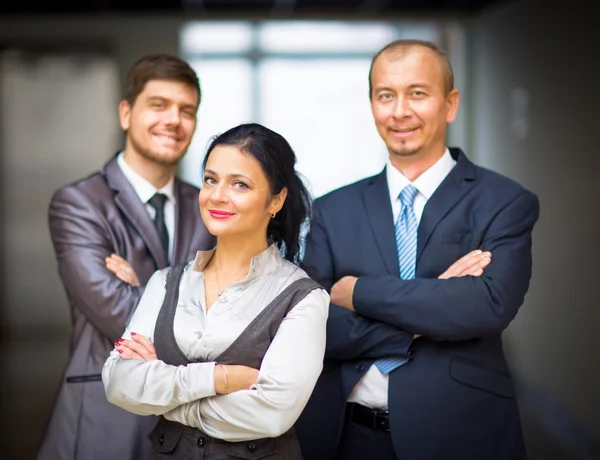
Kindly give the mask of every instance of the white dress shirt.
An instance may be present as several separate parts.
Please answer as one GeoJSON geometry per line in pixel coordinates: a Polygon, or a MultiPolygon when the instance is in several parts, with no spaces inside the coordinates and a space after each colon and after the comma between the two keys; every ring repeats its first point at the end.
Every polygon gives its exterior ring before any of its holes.
{"type": "MultiPolygon", "coordinates": [[[[282,258],[279,249],[274,244],[253,259],[247,277],[230,285],[210,308],[206,309],[203,270],[215,251],[199,251],[195,260],[188,264],[182,276],[174,322],[174,333],[177,344],[188,359],[207,361],[183,366],[168,365],[159,360],[147,361],[122,359],[117,351],[113,350],[103,368],[102,376],[108,400],[131,412],[142,415],[161,414],[170,420],[200,429],[212,437],[233,441],[241,441],[280,436],[294,424],[307,403],[321,371],[325,350],[325,336],[330,296],[322,289],[313,290],[289,312],[282,322],[263,360],[256,384],[249,389],[216,396],[214,382],[214,361],[241,333],[260,312],[286,287],[294,281],[308,276],[303,270],[282,258]]],[[[144,294],[124,334],[127,339],[132,331],[154,340],[154,327],[164,299],[167,268],[155,273],[149,281],[144,294]]]]}
{"type": "Polygon", "coordinates": [[[147,202],[157,193],[163,193],[167,198],[164,205],[164,217],[165,223],[169,237],[169,249],[168,260],[172,261],[173,246],[175,234],[175,211],[176,199],[174,191],[174,177],[166,185],[159,189],[157,189],[148,181],[136,172],[126,161],[123,156],[123,151],[117,156],[117,163],[127,179],[140,199],[152,220],[154,219],[156,212],[155,208],[147,202]]]}
{"type": "MultiPolygon", "coordinates": [[[[359,381],[348,398],[348,402],[355,402],[368,407],[385,410],[388,406],[388,392],[389,376],[382,374],[376,366],[372,365],[359,381]]],[[[412,184],[418,191],[415,197],[413,206],[418,225],[428,200],[456,164],[447,148],[441,158],[433,165],[418,177],[412,184]]],[[[412,183],[390,163],[389,159],[386,166],[386,174],[394,222],[398,219],[401,207],[399,196],[404,187],[412,183]]]]}

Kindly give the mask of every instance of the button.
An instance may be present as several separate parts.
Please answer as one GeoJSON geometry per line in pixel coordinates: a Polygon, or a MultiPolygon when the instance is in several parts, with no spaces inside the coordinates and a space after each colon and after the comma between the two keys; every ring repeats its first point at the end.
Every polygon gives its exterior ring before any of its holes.
{"type": "Polygon", "coordinates": [[[161,445],[161,447],[164,443],[164,437],[162,434],[159,439],[159,445],[161,445]]]}
{"type": "Polygon", "coordinates": [[[255,451],[257,446],[256,445],[254,441],[249,441],[247,445],[247,449],[251,452],[253,452],[255,451]]]}
{"type": "Polygon", "coordinates": [[[219,299],[224,303],[228,302],[228,296],[225,294],[223,294],[219,299]]]}
{"type": "Polygon", "coordinates": [[[205,437],[199,437],[197,441],[198,448],[199,447],[204,447],[206,445],[207,441],[205,437]]]}
{"type": "Polygon", "coordinates": [[[365,369],[364,365],[360,364],[359,364],[355,366],[355,368],[357,372],[361,372],[365,369]]]}

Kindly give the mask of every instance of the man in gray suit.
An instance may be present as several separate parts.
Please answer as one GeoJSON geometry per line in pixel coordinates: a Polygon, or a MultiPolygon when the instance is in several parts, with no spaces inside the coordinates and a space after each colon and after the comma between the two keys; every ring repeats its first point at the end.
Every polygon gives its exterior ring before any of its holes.
{"type": "Polygon", "coordinates": [[[201,221],[197,200],[199,189],[175,178],[175,168],[189,147],[196,125],[196,115],[200,100],[199,78],[188,64],[172,55],[151,55],[141,59],[129,70],[125,97],[119,106],[120,124],[126,135],[126,146],[99,171],[86,178],[58,190],[52,198],[49,210],[49,227],[58,262],[59,272],[71,306],[73,326],[70,359],[38,457],[45,460],[148,459],[150,446],[147,436],[157,421],[154,417],[139,417],[107,402],[101,379],[101,369],[116,341],[120,338],[143,292],[145,283],[156,270],[191,260],[197,251],[211,249],[215,242],[201,221]]]}

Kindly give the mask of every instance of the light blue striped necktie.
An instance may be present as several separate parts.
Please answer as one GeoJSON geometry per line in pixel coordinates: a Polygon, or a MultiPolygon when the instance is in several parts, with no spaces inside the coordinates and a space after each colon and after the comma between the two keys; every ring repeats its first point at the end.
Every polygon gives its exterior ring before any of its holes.
{"type": "MultiPolygon", "coordinates": [[[[417,242],[417,222],[413,207],[415,197],[418,191],[413,185],[408,185],[400,192],[401,210],[395,225],[395,232],[398,254],[400,277],[405,280],[414,279],[415,275],[417,242]]],[[[374,363],[383,374],[387,374],[407,362],[408,358],[399,358],[391,357],[378,360],[374,363]]]]}

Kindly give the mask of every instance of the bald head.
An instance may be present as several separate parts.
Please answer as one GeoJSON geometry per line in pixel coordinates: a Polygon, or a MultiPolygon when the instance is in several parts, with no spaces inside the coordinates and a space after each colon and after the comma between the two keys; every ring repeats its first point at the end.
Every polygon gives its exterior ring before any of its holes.
{"type": "Polygon", "coordinates": [[[433,53],[439,62],[444,80],[443,85],[447,95],[454,87],[454,79],[452,67],[445,53],[434,43],[426,41],[409,39],[395,41],[388,44],[377,53],[372,60],[369,72],[369,98],[372,98],[372,74],[374,65],[378,59],[388,59],[392,61],[400,59],[406,56],[412,51],[422,49],[428,49],[433,53]]]}

